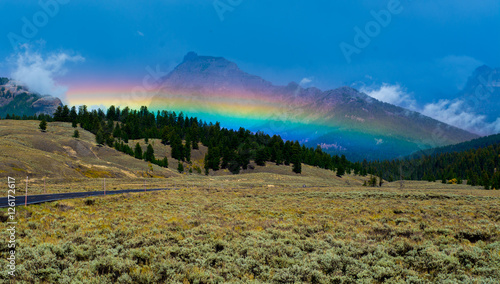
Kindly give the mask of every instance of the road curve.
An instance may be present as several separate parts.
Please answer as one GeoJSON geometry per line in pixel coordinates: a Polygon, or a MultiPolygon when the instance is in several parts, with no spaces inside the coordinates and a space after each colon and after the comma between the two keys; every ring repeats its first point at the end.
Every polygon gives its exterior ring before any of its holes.
{"type": "MultiPolygon", "coordinates": [[[[64,193],[52,194],[34,195],[28,196],[27,201],[28,205],[55,201],[67,199],[82,198],[94,196],[103,196],[105,191],[94,191],[92,192],[82,192],[64,193]]],[[[106,195],[110,195],[126,193],[145,192],[145,189],[133,189],[129,190],[124,190],[106,191],[106,195]]],[[[25,206],[25,196],[16,196],[15,201],[16,206],[25,206]]],[[[10,207],[8,203],[8,197],[0,197],[0,208],[10,207]]],[[[147,189],[146,192],[157,191],[170,190],[174,190],[167,188],[158,188],[156,189],[147,189]]],[[[15,200],[11,200],[11,202],[15,200]]]]}

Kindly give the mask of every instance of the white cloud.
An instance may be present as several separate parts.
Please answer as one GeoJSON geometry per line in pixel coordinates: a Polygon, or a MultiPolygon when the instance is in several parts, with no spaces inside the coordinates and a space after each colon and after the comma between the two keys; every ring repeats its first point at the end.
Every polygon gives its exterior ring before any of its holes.
{"type": "Polygon", "coordinates": [[[312,78],[304,78],[300,81],[299,85],[301,86],[304,86],[312,82],[312,78]]]}
{"type": "Polygon", "coordinates": [[[144,35],[141,31],[137,31],[137,34],[143,37],[144,37],[144,35]]]}
{"type": "Polygon", "coordinates": [[[407,93],[400,85],[392,85],[384,83],[380,88],[361,87],[360,91],[380,101],[396,105],[417,112],[445,123],[480,135],[487,135],[500,132],[500,117],[494,122],[488,122],[486,116],[474,113],[466,108],[466,103],[462,100],[457,99],[453,100],[440,100],[435,103],[430,103],[420,107],[412,95],[407,93]]]}
{"type": "Polygon", "coordinates": [[[425,115],[456,127],[461,128],[480,135],[486,135],[500,132],[500,118],[491,123],[486,121],[487,117],[484,115],[480,115],[466,110],[464,101],[458,99],[453,101],[447,100],[440,100],[436,103],[426,104],[420,112],[425,115]]]}
{"type": "Polygon", "coordinates": [[[405,108],[412,110],[417,110],[416,101],[411,94],[408,94],[399,84],[393,85],[383,83],[383,85],[379,88],[361,87],[360,91],[365,93],[370,96],[380,101],[396,105],[405,108]]]}
{"type": "Polygon", "coordinates": [[[64,74],[68,71],[63,67],[70,62],[79,62],[84,61],[84,58],[80,56],[71,56],[63,52],[52,54],[44,57],[39,52],[33,51],[28,46],[24,46],[22,51],[14,55],[10,59],[12,65],[13,63],[13,71],[11,74],[11,78],[24,84],[32,91],[37,92],[43,95],[47,94],[64,99],[68,87],[62,86],[57,84],[55,78],[64,74]]]}
{"type": "Polygon", "coordinates": [[[500,118],[497,118],[496,121],[491,124],[492,126],[492,133],[500,133],[500,118]]]}

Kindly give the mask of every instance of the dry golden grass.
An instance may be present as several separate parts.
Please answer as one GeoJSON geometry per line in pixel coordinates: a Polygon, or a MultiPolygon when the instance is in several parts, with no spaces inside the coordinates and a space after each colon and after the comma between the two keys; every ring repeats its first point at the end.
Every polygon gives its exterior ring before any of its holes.
{"type": "MultiPolygon", "coordinates": [[[[49,123],[49,134],[37,131],[38,121],[0,121],[0,176],[16,177],[18,193],[23,195],[25,176],[30,175],[29,194],[44,193],[43,180],[46,176],[46,193],[102,190],[105,177],[107,190],[145,188],[175,188],[179,190],[106,196],[89,199],[76,199],[18,208],[17,241],[17,283],[382,283],[500,283],[500,191],[487,191],[463,185],[405,181],[402,189],[399,182],[387,183],[381,188],[361,187],[362,183],[369,178],[350,175],[339,178],[332,172],[304,165],[302,175],[293,174],[291,168],[270,164],[234,175],[226,171],[210,172],[209,176],[176,172],[154,166],[151,173],[148,164],[106,147],[96,147],[93,135],[80,129],[81,139],[70,138],[74,129],[67,123],[49,123]]],[[[158,159],[169,154],[170,148],[152,139],[158,159]]],[[[1,263],[5,268],[7,255],[6,242],[1,241],[1,263]]],[[[206,149],[192,152],[194,163],[200,163],[206,149]]],[[[10,281],[5,269],[0,274],[0,281],[10,281]]],[[[0,238],[7,240],[7,231],[1,229],[0,238]]],[[[171,168],[178,165],[169,159],[171,168]]],[[[145,150],[145,141],[139,141],[145,150]]]]}
{"type": "MultiPolygon", "coordinates": [[[[72,137],[74,129],[70,123],[64,123],[56,122],[48,124],[47,132],[43,133],[38,128],[39,121],[24,121],[0,120],[0,177],[26,177],[41,178],[45,177],[69,180],[86,177],[98,178],[100,177],[133,178],[139,177],[149,170],[149,164],[108,147],[100,147],[95,144],[95,135],[78,127],[80,138],[76,139],[72,137]]],[[[164,177],[170,177],[178,174],[174,171],[153,165],[155,174],[164,177]]]]}
{"type": "MultiPolygon", "coordinates": [[[[500,279],[500,192],[462,189],[419,189],[408,187],[402,190],[393,188],[339,187],[296,187],[292,185],[268,187],[273,179],[271,174],[255,174],[254,180],[230,179],[226,177],[211,177],[212,185],[183,186],[177,191],[130,194],[94,198],[92,202],[80,199],[19,208],[18,233],[19,281],[49,283],[79,281],[85,283],[270,283],[375,283],[387,281],[393,283],[431,283],[447,281],[451,283],[497,283],[500,279]],[[256,182],[251,188],[245,182],[256,182]]],[[[3,249],[2,259],[7,258],[3,249]]],[[[6,232],[2,232],[2,238],[6,238],[6,232]]]]}
{"type": "MultiPolygon", "coordinates": [[[[208,176],[186,173],[167,178],[105,178],[82,178],[62,179],[46,178],[44,183],[44,178],[39,178],[29,179],[28,188],[29,195],[48,193],[57,193],[87,191],[102,191],[105,182],[107,191],[126,189],[143,189],[145,183],[147,188],[182,188],[187,189],[211,187],[214,188],[224,188],[228,187],[239,188],[251,188],[255,187],[276,188],[294,187],[293,188],[311,187],[348,186],[348,184],[362,184],[363,177],[355,176],[345,176],[343,179],[335,177],[333,172],[305,166],[303,175],[291,175],[271,173],[280,167],[273,165],[269,165],[265,169],[271,172],[250,173],[237,175],[230,174],[226,175],[208,176]]],[[[15,175],[18,189],[17,195],[23,195],[25,190],[26,177],[15,175]]],[[[0,192],[0,196],[6,196],[7,192],[0,192]]]]}

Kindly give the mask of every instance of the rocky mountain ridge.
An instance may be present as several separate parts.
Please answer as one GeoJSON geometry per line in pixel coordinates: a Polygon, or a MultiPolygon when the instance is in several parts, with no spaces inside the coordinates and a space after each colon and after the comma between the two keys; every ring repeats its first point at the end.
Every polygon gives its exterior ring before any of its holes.
{"type": "Polygon", "coordinates": [[[52,115],[58,107],[62,105],[62,103],[60,99],[48,95],[44,96],[34,92],[32,92],[25,86],[22,83],[11,80],[7,78],[1,77],[0,80],[0,118],[4,118],[7,114],[21,116],[25,115],[29,116],[43,114],[47,114],[52,115]]]}

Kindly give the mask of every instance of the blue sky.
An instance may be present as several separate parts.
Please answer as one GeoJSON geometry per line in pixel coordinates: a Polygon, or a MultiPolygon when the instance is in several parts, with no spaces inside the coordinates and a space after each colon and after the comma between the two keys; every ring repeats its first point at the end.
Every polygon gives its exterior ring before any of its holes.
{"type": "Polygon", "coordinates": [[[236,62],[242,69],[278,84],[309,79],[307,85],[327,89],[350,85],[369,91],[376,91],[385,86],[396,86],[398,91],[410,96],[420,107],[444,99],[451,100],[474,69],[483,64],[500,68],[500,1],[490,0],[475,1],[455,0],[429,1],[392,0],[352,1],[260,1],[240,0],[192,1],[170,0],[131,1],[127,0],[44,0],[38,1],[16,0],[3,0],[0,4],[2,33],[0,43],[0,75],[11,76],[19,66],[18,53],[11,44],[13,34],[24,38],[29,44],[30,52],[39,55],[43,63],[52,55],[64,54],[69,56],[46,74],[57,84],[62,84],[69,88],[74,84],[114,81],[139,82],[147,74],[146,66],[158,66],[166,72],[179,63],[189,50],[205,55],[222,56],[236,62]],[[355,47],[356,26],[365,32],[367,24],[376,20],[372,13],[385,13],[390,7],[397,7],[397,13],[389,12],[391,19],[372,34],[366,47],[360,48],[347,61],[340,47],[342,42],[355,47]],[[22,33],[27,20],[38,29],[27,37],[22,33]],[[48,4],[49,9],[45,10],[40,3],[48,4]]]}

